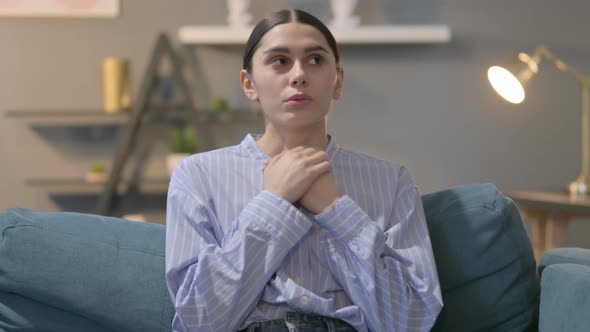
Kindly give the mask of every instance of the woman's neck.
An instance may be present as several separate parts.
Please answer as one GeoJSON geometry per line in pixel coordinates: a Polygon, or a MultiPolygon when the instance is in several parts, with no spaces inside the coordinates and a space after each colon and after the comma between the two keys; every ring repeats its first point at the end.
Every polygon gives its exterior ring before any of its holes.
{"type": "Polygon", "coordinates": [[[283,151],[292,148],[303,145],[316,148],[316,149],[325,150],[328,143],[327,130],[325,125],[315,130],[310,130],[308,127],[305,131],[287,130],[278,130],[271,126],[267,126],[264,134],[257,142],[257,143],[263,151],[271,157],[273,157],[283,151]]]}

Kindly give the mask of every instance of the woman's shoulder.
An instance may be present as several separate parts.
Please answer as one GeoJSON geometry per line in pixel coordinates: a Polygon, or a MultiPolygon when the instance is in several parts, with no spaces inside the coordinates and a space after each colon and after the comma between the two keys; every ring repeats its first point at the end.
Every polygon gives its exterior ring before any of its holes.
{"type": "Polygon", "coordinates": [[[387,174],[391,177],[400,181],[407,182],[414,182],[413,175],[405,164],[398,162],[380,158],[354,150],[346,149],[339,147],[338,150],[337,157],[334,161],[337,163],[337,167],[344,170],[348,170],[354,173],[360,172],[370,177],[382,174],[387,174]]]}
{"type": "Polygon", "coordinates": [[[226,165],[233,162],[236,159],[244,158],[243,150],[239,146],[235,145],[197,153],[184,158],[179,164],[175,170],[176,176],[185,177],[189,175],[193,176],[199,174],[203,177],[207,177],[211,169],[217,169],[219,165],[226,165]]]}
{"type": "Polygon", "coordinates": [[[383,169],[387,169],[397,171],[399,171],[406,168],[406,166],[400,163],[393,161],[379,158],[368,154],[353,150],[342,148],[338,148],[338,157],[337,159],[341,164],[352,163],[358,164],[354,167],[358,167],[359,164],[371,168],[377,167],[383,169]]]}
{"type": "Polygon", "coordinates": [[[399,192],[416,186],[413,176],[405,164],[389,160],[383,159],[353,150],[343,149],[340,148],[336,159],[337,163],[336,167],[341,171],[341,174],[348,174],[354,176],[360,176],[366,184],[371,184],[376,187],[382,186],[384,180],[391,185],[385,187],[395,195],[399,192]]]}
{"type": "Polygon", "coordinates": [[[200,164],[207,162],[207,163],[225,161],[229,159],[235,158],[239,158],[243,156],[243,151],[238,144],[232,146],[224,147],[212,150],[197,153],[190,156],[186,158],[187,163],[188,162],[200,164]]]}

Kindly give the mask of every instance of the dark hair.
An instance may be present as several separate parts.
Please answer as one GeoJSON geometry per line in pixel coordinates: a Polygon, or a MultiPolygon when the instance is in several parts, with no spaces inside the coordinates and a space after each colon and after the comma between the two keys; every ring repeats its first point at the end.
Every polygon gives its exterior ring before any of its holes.
{"type": "Polygon", "coordinates": [[[274,27],[281,24],[295,22],[313,26],[323,34],[335,56],[337,69],[340,67],[340,53],[334,37],[328,28],[318,19],[314,16],[304,11],[296,9],[291,10],[281,10],[273,13],[269,16],[263,19],[255,26],[248,39],[245,49],[243,59],[243,68],[250,72],[252,68],[252,57],[259,45],[260,41],[265,34],[274,27]]]}

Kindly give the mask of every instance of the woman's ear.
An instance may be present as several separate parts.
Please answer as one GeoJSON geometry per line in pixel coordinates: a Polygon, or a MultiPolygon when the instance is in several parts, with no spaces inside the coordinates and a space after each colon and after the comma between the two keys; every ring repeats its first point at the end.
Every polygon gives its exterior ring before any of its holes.
{"type": "Polygon", "coordinates": [[[244,69],[243,68],[240,72],[240,80],[242,88],[245,94],[250,101],[258,101],[258,98],[254,84],[251,78],[249,73],[244,69]]]}
{"type": "Polygon", "coordinates": [[[336,80],[335,88],[334,92],[333,97],[334,100],[338,100],[341,98],[342,94],[343,86],[344,72],[342,68],[338,67],[337,71],[338,69],[336,80]]]}

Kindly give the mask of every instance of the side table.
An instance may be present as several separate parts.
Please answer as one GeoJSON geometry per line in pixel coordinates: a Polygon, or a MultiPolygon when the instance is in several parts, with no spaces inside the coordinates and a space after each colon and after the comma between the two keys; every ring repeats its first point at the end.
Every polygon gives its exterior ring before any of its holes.
{"type": "Polygon", "coordinates": [[[537,261],[539,260],[544,251],[555,248],[567,246],[568,228],[568,224],[571,219],[577,217],[590,217],[590,196],[571,195],[567,193],[526,191],[502,191],[504,195],[514,200],[518,207],[524,220],[532,223],[532,241],[537,261]]]}

